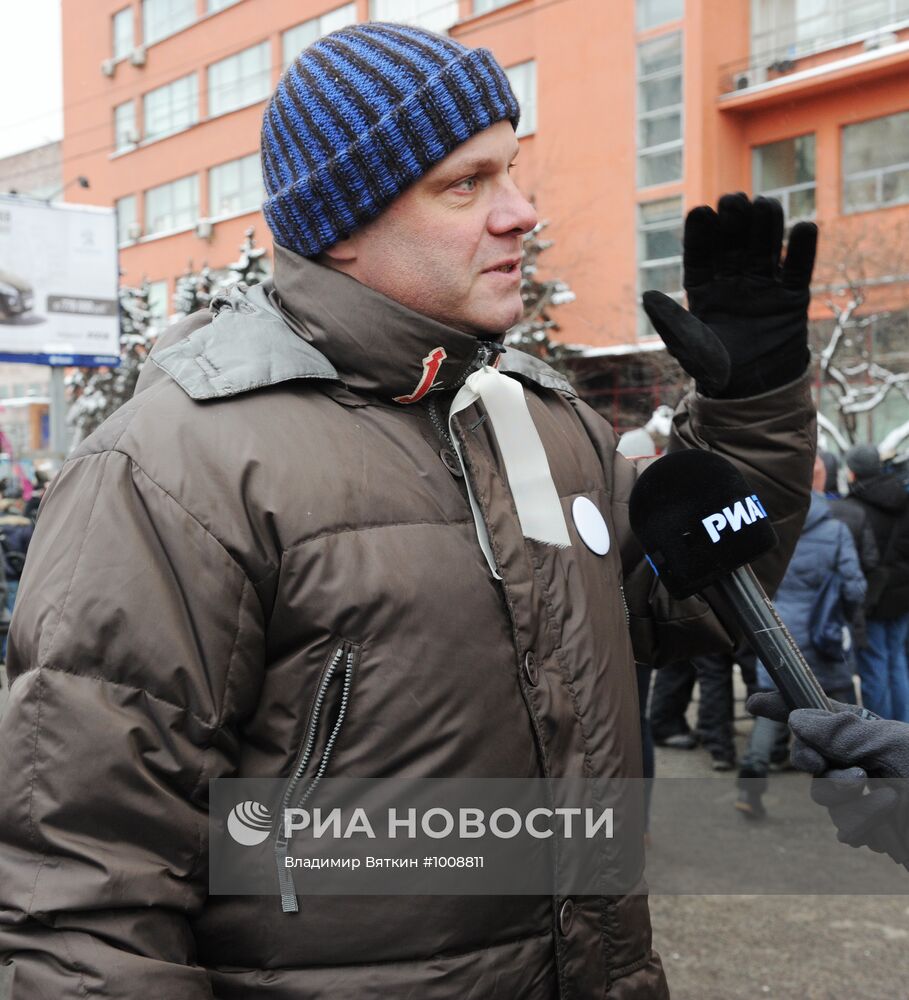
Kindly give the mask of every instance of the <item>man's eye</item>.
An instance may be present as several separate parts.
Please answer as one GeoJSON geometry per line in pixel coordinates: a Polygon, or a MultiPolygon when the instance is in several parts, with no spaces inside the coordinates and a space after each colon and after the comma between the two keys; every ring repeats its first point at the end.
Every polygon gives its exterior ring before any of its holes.
{"type": "Polygon", "coordinates": [[[472,176],[464,179],[458,182],[454,185],[457,188],[471,192],[476,189],[477,182],[477,178],[472,176]]]}

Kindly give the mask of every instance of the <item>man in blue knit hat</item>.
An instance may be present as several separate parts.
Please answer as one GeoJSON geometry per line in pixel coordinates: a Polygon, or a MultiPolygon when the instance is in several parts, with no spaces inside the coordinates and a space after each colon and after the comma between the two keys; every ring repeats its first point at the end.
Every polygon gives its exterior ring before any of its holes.
{"type": "MultiPolygon", "coordinates": [[[[642,771],[635,663],[666,663],[735,644],[699,598],[676,602],[660,587],[627,525],[627,503],[639,466],[617,454],[615,432],[557,372],[501,343],[521,313],[520,251],[536,215],[511,178],[520,108],[494,56],[416,28],[374,23],[347,27],[315,42],[289,66],[265,110],[261,137],[267,219],[275,239],[275,281],[230,292],[161,336],[133,399],[79,447],[49,489],[34,537],[10,634],[10,701],[0,732],[0,951],[15,963],[13,997],[212,998],[491,1000],[659,1000],[669,994],[650,931],[638,821],[644,805],[634,781],[587,893],[547,895],[308,896],[305,871],[289,875],[280,825],[257,833],[270,878],[261,895],[209,894],[209,781],[230,777],[279,779],[285,806],[317,805],[324,778],[636,778],[642,771]],[[619,866],[631,881],[617,890],[606,879],[619,866]]],[[[688,215],[684,251],[690,313],[658,292],[644,296],[653,324],[697,383],[675,414],[671,447],[714,449],[746,470],[782,541],[755,569],[769,589],[781,578],[808,503],[815,437],[807,374],[807,309],[816,230],[799,223],[781,264],[782,213],[777,202],[734,195],[688,215]]]]}

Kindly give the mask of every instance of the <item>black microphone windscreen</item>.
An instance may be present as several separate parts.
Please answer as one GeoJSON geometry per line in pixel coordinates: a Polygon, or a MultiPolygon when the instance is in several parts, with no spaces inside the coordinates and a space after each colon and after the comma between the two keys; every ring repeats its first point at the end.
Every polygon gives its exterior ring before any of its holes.
{"type": "Polygon", "coordinates": [[[685,450],[667,454],[653,463],[640,475],[630,496],[629,515],[631,528],[666,588],[674,597],[683,598],[698,592],[717,579],[754,560],[775,546],[778,539],[760,499],[732,463],[715,453],[697,450],[685,450]]]}

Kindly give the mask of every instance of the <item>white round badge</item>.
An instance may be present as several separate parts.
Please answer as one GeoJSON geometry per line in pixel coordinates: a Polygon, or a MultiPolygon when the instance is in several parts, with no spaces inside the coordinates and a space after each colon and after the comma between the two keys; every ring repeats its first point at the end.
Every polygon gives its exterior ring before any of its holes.
{"type": "Polygon", "coordinates": [[[572,505],[572,516],[579,535],[588,548],[598,555],[605,555],[610,549],[610,537],[606,522],[599,510],[589,498],[581,496],[575,499],[572,505]]]}

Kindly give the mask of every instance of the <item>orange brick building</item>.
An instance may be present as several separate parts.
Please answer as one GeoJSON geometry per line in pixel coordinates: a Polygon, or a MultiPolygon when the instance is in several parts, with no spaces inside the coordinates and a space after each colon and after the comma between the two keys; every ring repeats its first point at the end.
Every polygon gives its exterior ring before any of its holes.
{"type": "Polygon", "coordinates": [[[192,263],[223,267],[236,257],[245,228],[253,224],[260,243],[271,242],[258,208],[261,191],[256,153],[262,106],[288,60],[320,33],[367,17],[413,21],[449,33],[469,46],[488,46],[507,69],[524,108],[517,181],[533,197],[555,243],[540,262],[569,283],[578,298],[558,311],[564,341],[584,345],[596,356],[652,337],[636,306],[642,288],[680,289],[680,229],[685,210],[729,190],[773,193],[786,203],[790,217],[815,217],[823,234],[814,317],[829,315],[823,299],[856,262],[871,296],[900,309],[907,300],[901,250],[909,214],[909,0],[352,0],[90,0],[63,0],[64,94],[63,183],[83,173],[92,184],[78,199],[118,207],[124,281],[151,280],[157,310],[168,312],[175,279],[192,263]]]}

